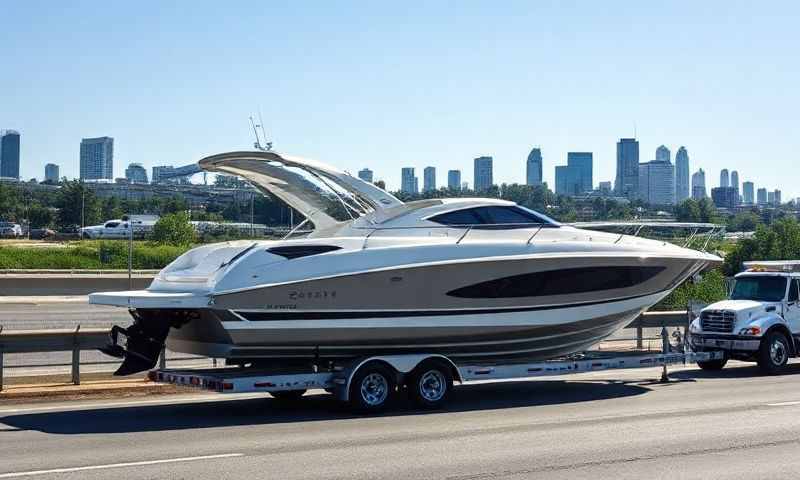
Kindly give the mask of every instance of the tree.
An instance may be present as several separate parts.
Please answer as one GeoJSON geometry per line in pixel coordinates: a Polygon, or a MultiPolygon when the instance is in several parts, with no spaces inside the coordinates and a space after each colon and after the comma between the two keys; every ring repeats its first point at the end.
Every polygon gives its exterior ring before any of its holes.
{"type": "Polygon", "coordinates": [[[742,212],[729,219],[727,226],[727,231],[738,232],[750,232],[755,231],[758,226],[762,224],[761,219],[756,213],[752,212],[742,212]]]}
{"type": "Polygon", "coordinates": [[[753,260],[800,260],[800,225],[794,218],[788,217],[777,221],[769,227],[759,226],[752,238],[741,239],[725,257],[724,270],[727,275],[734,275],[742,270],[743,262],[753,260]]]}
{"type": "Polygon", "coordinates": [[[697,201],[693,199],[687,199],[676,206],[676,210],[675,212],[677,221],[681,222],[696,223],[701,221],[701,212],[700,207],[697,201]]]}
{"type": "Polygon", "coordinates": [[[153,238],[156,242],[179,246],[186,246],[194,243],[196,232],[190,222],[190,218],[188,212],[179,212],[168,214],[161,217],[156,223],[153,230],[153,238]]]}
{"type": "Polygon", "coordinates": [[[56,205],[59,209],[57,220],[59,226],[82,225],[90,225],[98,223],[102,221],[102,214],[100,202],[97,198],[92,190],[88,188],[80,181],[75,180],[64,183],[60,188],[58,197],[56,201],[56,205]]]}

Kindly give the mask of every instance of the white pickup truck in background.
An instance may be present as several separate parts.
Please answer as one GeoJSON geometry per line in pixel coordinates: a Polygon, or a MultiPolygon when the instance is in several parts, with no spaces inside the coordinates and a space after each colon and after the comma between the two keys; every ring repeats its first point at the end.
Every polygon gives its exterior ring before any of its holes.
{"type": "Polygon", "coordinates": [[[122,219],[110,220],[101,225],[82,227],[80,231],[82,239],[126,239],[130,237],[132,228],[134,238],[142,238],[151,233],[155,224],[159,217],[151,215],[144,215],[138,216],[134,215],[129,217],[124,215],[122,219]]]}

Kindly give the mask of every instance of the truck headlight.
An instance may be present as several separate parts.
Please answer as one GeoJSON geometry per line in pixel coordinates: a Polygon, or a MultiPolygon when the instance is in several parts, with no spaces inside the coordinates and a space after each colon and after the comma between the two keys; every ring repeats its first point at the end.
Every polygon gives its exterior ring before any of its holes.
{"type": "Polygon", "coordinates": [[[689,328],[689,332],[692,333],[698,333],[702,330],[701,329],[699,321],[695,320],[696,321],[691,322],[689,328]]]}
{"type": "Polygon", "coordinates": [[[743,328],[739,331],[739,335],[757,336],[761,334],[761,328],[757,326],[752,326],[743,328]]]}

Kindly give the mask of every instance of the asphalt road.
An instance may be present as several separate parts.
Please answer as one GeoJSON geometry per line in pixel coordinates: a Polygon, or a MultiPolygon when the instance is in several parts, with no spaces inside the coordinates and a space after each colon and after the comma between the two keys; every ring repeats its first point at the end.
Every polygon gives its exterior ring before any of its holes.
{"type": "Polygon", "coordinates": [[[657,369],[602,372],[541,380],[460,386],[446,411],[415,412],[402,405],[379,417],[356,418],[324,394],[307,395],[300,403],[289,406],[263,396],[222,397],[202,395],[144,400],[0,406],[0,478],[77,478],[176,479],[267,478],[294,479],[321,478],[508,479],[531,478],[595,479],[688,478],[795,478],[800,468],[800,364],[794,364],[789,375],[761,377],[755,368],[740,364],[715,375],[692,369],[674,371],[672,384],[656,384],[657,369]]]}

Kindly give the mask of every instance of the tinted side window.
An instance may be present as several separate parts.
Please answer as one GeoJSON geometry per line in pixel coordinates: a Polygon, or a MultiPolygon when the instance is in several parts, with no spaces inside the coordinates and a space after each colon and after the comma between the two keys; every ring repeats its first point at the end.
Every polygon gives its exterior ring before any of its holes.
{"type": "Polygon", "coordinates": [[[463,209],[441,214],[429,219],[431,221],[445,225],[476,225],[484,223],[482,219],[475,215],[475,209],[463,209]]]}
{"type": "Polygon", "coordinates": [[[476,213],[483,218],[487,220],[486,223],[497,224],[536,224],[545,223],[542,219],[521,209],[514,207],[490,206],[492,207],[480,207],[476,209],[476,213]]]}
{"type": "Polygon", "coordinates": [[[448,292],[446,295],[463,298],[508,298],[574,294],[631,287],[649,280],[662,271],[664,267],[611,266],[613,267],[587,267],[523,274],[496,279],[467,286],[448,292]]]}
{"type": "Polygon", "coordinates": [[[790,284],[790,289],[788,297],[788,302],[796,302],[800,300],[800,292],[797,287],[800,285],[800,281],[794,279],[790,284]]]}

